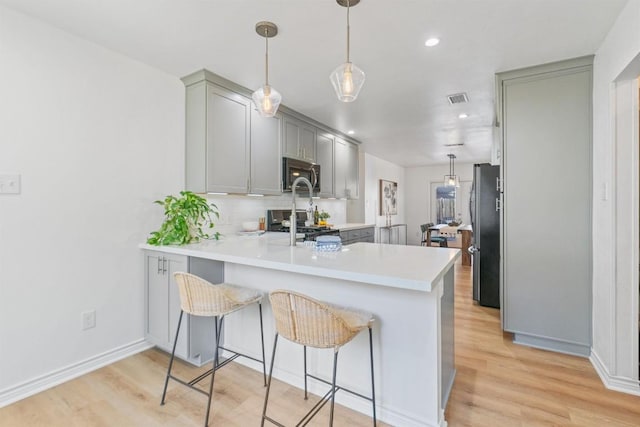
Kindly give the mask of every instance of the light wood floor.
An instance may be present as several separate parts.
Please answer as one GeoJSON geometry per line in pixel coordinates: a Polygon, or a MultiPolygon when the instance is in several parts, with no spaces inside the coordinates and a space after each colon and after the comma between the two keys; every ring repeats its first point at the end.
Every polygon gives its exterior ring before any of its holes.
{"type": "Polygon", "coordinates": [[[588,359],[545,351],[514,344],[511,335],[501,331],[499,310],[476,305],[472,299],[471,268],[458,265],[456,270],[455,323],[456,378],[445,416],[451,427],[466,426],[518,427],[541,426],[574,426],[623,427],[640,426],[640,397],[606,390],[588,359]]]}
{"type": "MultiPolygon", "coordinates": [[[[587,359],[547,352],[513,344],[510,337],[500,331],[498,310],[475,306],[471,299],[471,268],[456,265],[456,357],[457,375],[446,413],[449,426],[498,427],[561,426],[640,427],[640,398],[606,390],[587,359]]],[[[149,350],[4,408],[0,409],[0,427],[42,426],[52,427],[123,426],[199,426],[203,425],[205,397],[174,383],[170,384],[166,406],[158,406],[168,357],[161,351],[149,350]]],[[[264,393],[261,374],[236,364],[230,364],[216,375],[215,399],[212,407],[211,426],[259,426],[264,393]]],[[[269,413],[282,419],[285,424],[292,425],[313,403],[302,400],[300,391],[279,382],[273,382],[269,413]]],[[[336,411],[335,426],[371,426],[370,418],[339,406],[336,411]]],[[[198,370],[178,362],[176,374],[192,376],[198,370]]],[[[328,411],[324,409],[310,425],[327,425],[328,411]]]]}

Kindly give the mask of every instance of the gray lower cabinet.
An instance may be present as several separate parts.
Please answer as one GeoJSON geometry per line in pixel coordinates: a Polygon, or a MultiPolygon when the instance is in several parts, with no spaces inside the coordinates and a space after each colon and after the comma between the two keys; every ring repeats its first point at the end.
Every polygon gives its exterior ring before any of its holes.
{"type": "MultiPolygon", "coordinates": [[[[174,273],[178,271],[191,272],[201,276],[215,283],[221,282],[223,275],[223,264],[215,261],[195,259],[184,256],[174,255],[153,251],[144,251],[145,281],[145,339],[167,352],[171,352],[180,314],[180,301],[178,287],[173,277],[174,273]]],[[[211,360],[213,356],[213,344],[214,318],[209,318],[185,315],[183,317],[180,335],[176,348],[176,356],[197,366],[201,365],[211,360]]]]}
{"type": "Polygon", "coordinates": [[[499,74],[498,81],[501,95],[502,151],[501,283],[503,329],[514,333],[514,340],[520,343],[574,354],[589,355],[591,344],[591,270],[591,208],[592,192],[591,175],[592,57],[573,60],[499,74]]]}
{"type": "Polygon", "coordinates": [[[281,116],[270,118],[262,118],[256,111],[250,99],[207,79],[210,75],[205,72],[200,72],[182,79],[186,86],[186,189],[199,193],[211,192],[277,194],[281,194],[281,147],[282,133],[281,116]]]}
{"type": "Polygon", "coordinates": [[[313,163],[316,161],[316,127],[310,124],[291,116],[285,114],[283,120],[283,156],[294,158],[313,163]]]}
{"type": "Polygon", "coordinates": [[[318,131],[317,137],[316,158],[317,163],[320,165],[320,197],[334,197],[334,143],[335,137],[330,134],[318,131]]]}
{"type": "Polygon", "coordinates": [[[359,178],[358,171],[359,164],[358,153],[358,146],[352,143],[348,142],[336,137],[335,142],[334,154],[335,158],[334,165],[334,187],[335,197],[339,198],[358,199],[358,182],[359,178]]]}
{"type": "Polygon", "coordinates": [[[364,228],[342,231],[340,233],[340,235],[343,245],[347,245],[359,242],[368,242],[372,243],[375,242],[375,227],[368,227],[364,228]]]}

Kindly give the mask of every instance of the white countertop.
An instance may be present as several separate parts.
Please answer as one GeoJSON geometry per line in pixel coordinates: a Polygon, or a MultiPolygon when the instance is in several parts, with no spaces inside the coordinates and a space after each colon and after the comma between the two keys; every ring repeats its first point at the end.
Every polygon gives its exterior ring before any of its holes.
{"type": "Polygon", "coordinates": [[[341,252],[318,252],[301,244],[292,248],[288,244],[289,235],[285,233],[267,233],[260,236],[234,236],[224,237],[219,241],[209,241],[182,246],[156,246],[141,244],[139,248],[245,265],[331,278],[418,291],[430,292],[437,281],[449,270],[460,255],[460,250],[449,248],[378,244],[360,242],[342,248],[341,252]]]}

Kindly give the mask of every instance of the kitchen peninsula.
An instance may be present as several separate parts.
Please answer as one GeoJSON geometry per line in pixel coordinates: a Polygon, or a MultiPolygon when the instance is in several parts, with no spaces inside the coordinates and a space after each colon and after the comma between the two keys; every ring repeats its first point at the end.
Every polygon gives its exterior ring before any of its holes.
{"type": "MultiPolygon", "coordinates": [[[[304,245],[289,247],[287,238],[280,233],[268,233],[258,237],[234,237],[184,246],[152,246],[144,244],[147,311],[146,339],[165,349],[172,338],[179,309],[176,286],[172,284],[172,272],[182,270],[201,275],[211,281],[234,283],[268,292],[275,289],[291,289],[321,300],[370,312],[375,316],[374,332],[374,356],[377,406],[380,420],[392,425],[413,426],[445,426],[444,410],[455,374],[453,318],[454,264],[461,252],[457,249],[358,243],[343,247],[340,252],[318,252],[304,245]],[[160,296],[156,295],[157,287],[161,289],[160,296]]],[[[369,395],[369,365],[361,362],[368,351],[368,340],[363,334],[341,350],[338,383],[364,394],[369,395]]],[[[244,310],[228,317],[224,346],[256,356],[260,355],[258,311],[244,310]]],[[[284,339],[278,349],[274,377],[299,387],[303,384],[302,350],[284,339]]],[[[197,331],[199,318],[189,320],[190,331],[182,345],[182,358],[201,365],[211,358],[205,347],[213,329],[197,331]]],[[[331,350],[309,349],[309,371],[316,375],[329,378],[332,364],[331,350]]],[[[266,297],[263,304],[266,351],[269,355],[275,330],[269,304],[266,297]]],[[[337,393],[337,402],[369,415],[371,404],[344,393],[337,393]]],[[[327,386],[310,381],[310,392],[323,395],[327,386]]],[[[260,366],[252,361],[236,360],[259,371],[260,366]]]]}

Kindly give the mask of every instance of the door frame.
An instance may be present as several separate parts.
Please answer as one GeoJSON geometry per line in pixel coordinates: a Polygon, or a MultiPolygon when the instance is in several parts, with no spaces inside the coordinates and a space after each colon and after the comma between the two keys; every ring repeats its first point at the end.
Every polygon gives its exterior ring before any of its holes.
{"type": "MultiPolygon", "coordinates": [[[[614,147],[614,154],[612,159],[613,181],[613,232],[615,237],[614,248],[614,275],[611,290],[611,347],[614,351],[609,372],[612,376],[638,379],[639,346],[638,329],[639,306],[640,226],[640,165],[639,108],[638,77],[640,73],[640,61],[634,61],[612,84],[612,123],[614,147]]],[[[602,188],[601,198],[606,198],[606,188],[602,188]]]]}

